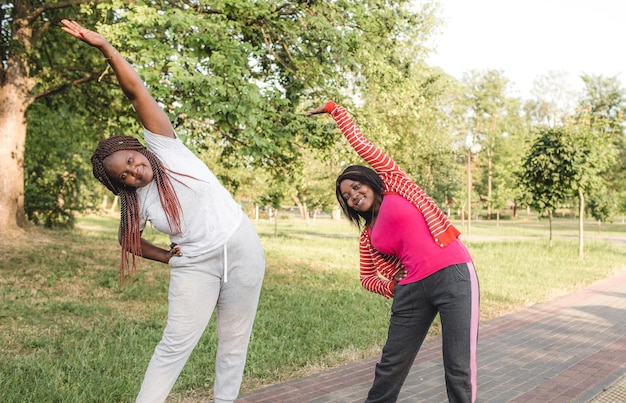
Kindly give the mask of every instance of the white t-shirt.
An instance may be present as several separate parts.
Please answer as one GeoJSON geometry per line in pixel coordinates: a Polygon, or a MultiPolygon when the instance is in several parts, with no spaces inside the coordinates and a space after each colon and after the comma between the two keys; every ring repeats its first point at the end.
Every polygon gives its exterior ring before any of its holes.
{"type": "Polygon", "coordinates": [[[170,235],[170,239],[181,247],[185,256],[196,256],[210,251],[224,245],[240,225],[243,215],[241,208],[204,163],[184,145],[179,138],[171,138],[155,134],[144,128],[144,136],[149,150],[156,154],[168,170],[168,174],[182,208],[182,234],[173,234],[169,227],[165,213],[161,205],[156,184],[154,180],[148,185],[137,189],[140,207],[140,220],[142,231],[148,220],[159,231],[170,235]]]}

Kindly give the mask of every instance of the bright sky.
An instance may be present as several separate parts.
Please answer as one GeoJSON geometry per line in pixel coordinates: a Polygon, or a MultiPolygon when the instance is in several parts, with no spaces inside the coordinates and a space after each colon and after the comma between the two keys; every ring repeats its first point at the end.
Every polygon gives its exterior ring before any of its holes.
{"type": "MultiPolygon", "coordinates": [[[[529,99],[534,78],[539,75],[545,76],[551,71],[566,72],[575,91],[583,87],[580,78],[583,73],[608,76],[617,76],[623,87],[626,85],[626,1],[621,0],[439,0],[444,25],[433,39],[436,53],[428,59],[429,64],[442,67],[446,72],[460,79],[464,72],[474,69],[499,69],[513,83],[514,95],[529,99]]],[[[422,3],[429,0],[415,0],[422,3]]]]}

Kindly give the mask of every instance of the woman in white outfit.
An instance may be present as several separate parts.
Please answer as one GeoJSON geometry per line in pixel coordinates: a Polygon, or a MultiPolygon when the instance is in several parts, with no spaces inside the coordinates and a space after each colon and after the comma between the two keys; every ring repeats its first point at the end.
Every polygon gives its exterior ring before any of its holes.
{"type": "Polygon", "coordinates": [[[122,89],[132,104],[144,128],[145,147],[132,136],[114,136],[101,141],[92,158],[94,176],[120,198],[120,242],[122,249],[121,280],[130,271],[134,271],[137,256],[169,264],[171,268],[168,317],[163,336],[155,350],[146,372],[137,402],[161,402],[165,400],[216,309],[218,339],[214,393],[215,402],[233,402],[239,393],[249,341],[256,312],[265,268],[264,252],[252,223],[211,171],[179,140],[168,117],[151,95],[134,69],[103,36],[72,21],[62,20],[62,29],[74,37],[100,50],[112,68],[122,89]],[[170,235],[171,244],[169,249],[162,248],[140,237],[148,220],[157,230],[170,235]]]}

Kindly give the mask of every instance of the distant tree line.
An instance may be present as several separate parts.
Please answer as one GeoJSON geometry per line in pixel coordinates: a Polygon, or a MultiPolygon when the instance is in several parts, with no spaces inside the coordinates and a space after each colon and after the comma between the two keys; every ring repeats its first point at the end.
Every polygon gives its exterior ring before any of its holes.
{"type": "Polygon", "coordinates": [[[490,220],[528,208],[551,219],[561,206],[575,206],[576,215],[607,221],[626,213],[626,141],[624,135],[625,89],[616,77],[582,75],[584,90],[579,95],[568,88],[563,72],[551,72],[536,79],[532,100],[512,96],[512,84],[500,70],[468,71],[460,81],[425,63],[428,42],[439,25],[436,5],[427,3],[416,9],[413,2],[221,1],[102,1],[70,0],[55,3],[37,0],[1,4],[0,127],[0,224],[5,228],[20,227],[32,222],[50,227],[72,226],[77,213],[111,207],[113,201],[91,176],[89,158],[98,140],[116,134],[140,135],[140,127],[100,54],[65,37],[57,25],[61,18],[76,19],[104,34],[136,68],[173,121],[178,133],[208,164],[240,201],[265,206],[297,205],[303,218],[318,211],[330,211],[334,203],[334,179],[345,165],[359,162],[329,119],[307,119],[302,112],[331,98],[347,107],[367,136],[396,160],[449,214],[469,222],[478,215],[490,220]]]}

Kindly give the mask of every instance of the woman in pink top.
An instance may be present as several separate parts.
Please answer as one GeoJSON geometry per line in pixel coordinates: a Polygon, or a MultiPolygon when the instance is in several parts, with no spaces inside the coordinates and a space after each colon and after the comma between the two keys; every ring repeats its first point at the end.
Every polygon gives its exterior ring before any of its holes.
{"type": "Polygon", "coordinates": [[[331,115],[352,147],[373,169],[358,165],[347,167],[336,181],[336,196],[346,216],[362,230],[360,241],[360,278],[363,286],[369,291],[394,299],[387,340],[376,368],[374,382],[365,402],[395,402],[408,373],[436,315],[440,314],[443,342],[443,356],[447,393],[450,402],[474,402],[476,397],[476,349],[478,330],[479,289],[477,276],[469,252],[458,238],[459,232],[426,193],[406,175],[394,161],[365,138],[342,106],[330,101],[323,106],[309,111],[308,115],[327,113],[331,115]]]}

